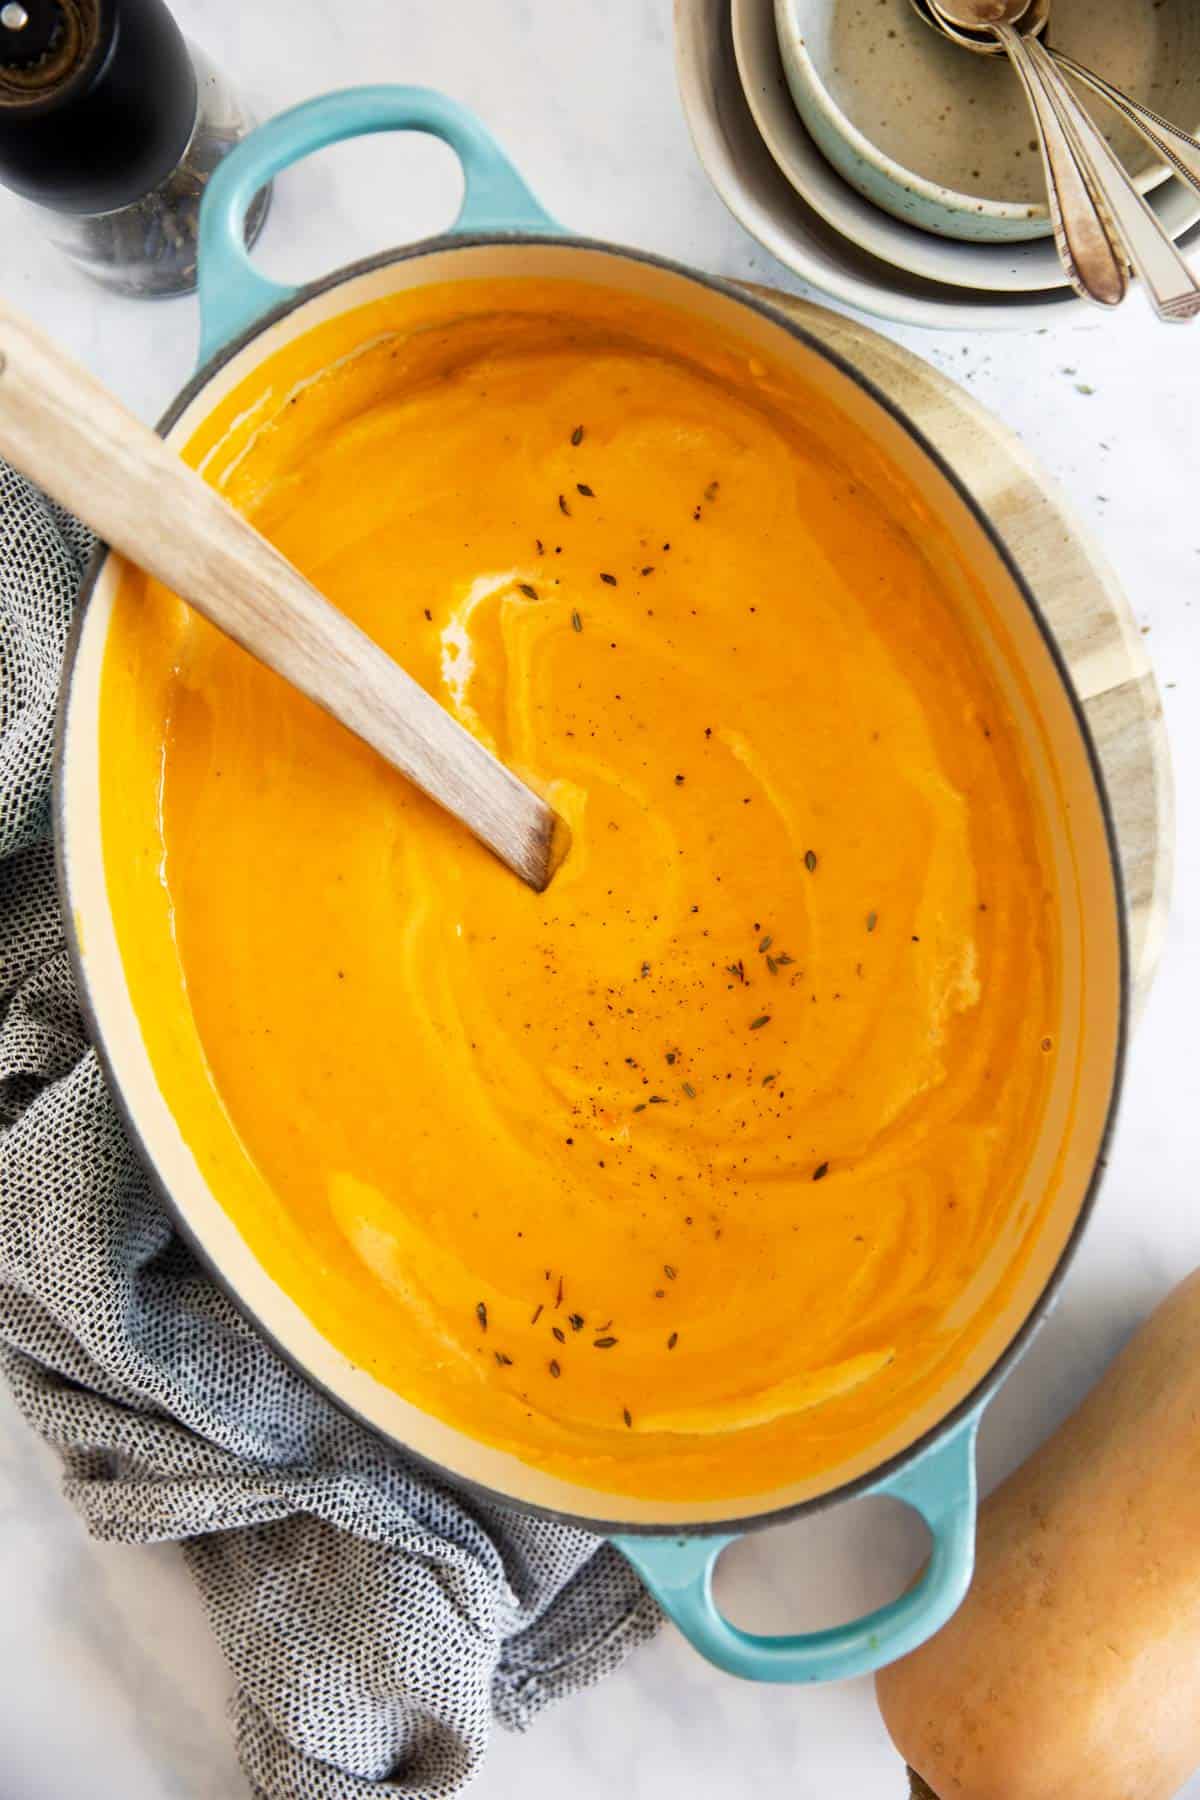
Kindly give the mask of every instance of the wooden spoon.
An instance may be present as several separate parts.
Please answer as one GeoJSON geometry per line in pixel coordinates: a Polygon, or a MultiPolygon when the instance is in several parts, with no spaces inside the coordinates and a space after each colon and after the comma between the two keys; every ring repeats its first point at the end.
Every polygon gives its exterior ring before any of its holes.
{"type": "Polygon", "coordinates": [[[461,822],[536,892],[545,888],[569,846],[569,830],[555,812],[454,719],[374,642],[330,603],[192,468],[28,321],[0,302],[0,453],[56,500],[85,521],[104,541],[160,581],[370,746],[461,822]]]}

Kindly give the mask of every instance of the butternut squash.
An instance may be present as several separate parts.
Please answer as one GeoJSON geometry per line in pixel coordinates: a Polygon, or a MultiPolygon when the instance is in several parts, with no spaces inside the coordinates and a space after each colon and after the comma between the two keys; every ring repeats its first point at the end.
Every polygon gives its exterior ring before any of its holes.
{"type": "Polygon", "coordinates": [[[1197,1270],[1163,1302],[1064,1426],[986,1502],[980,1514],[977,1574],[963,1607],[933,1640],[877,1676],[878,1701],[891,1738],[914,1772],[913,1792],[943,1800],[1170,1800],[1200,1761],[1200,1276],[1197,1270]]]}

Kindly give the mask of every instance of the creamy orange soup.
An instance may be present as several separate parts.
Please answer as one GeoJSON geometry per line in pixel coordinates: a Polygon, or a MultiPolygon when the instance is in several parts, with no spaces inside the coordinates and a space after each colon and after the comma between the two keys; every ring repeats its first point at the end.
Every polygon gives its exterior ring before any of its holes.
{"type": "Polygon", "coordinates": [[[1037,1218],[1021,1191],[1053,1065],[1057,913],[1045,835],[1015,729],[958,601],[971,579],[897,473],[797,379],[663,308],[565,284],[512,281],[399,295],[319,328],[269,359],[197,432],[188,453],[302,570],[570,821],[573,850],[547,892],[537,896],[371,753],[155,585],[129,571],[118,596],[103,695],[104,838],[119,939],[152,1058],[194,1155],[262,1264],[335,1345],[425,1410],[532,1463],[600,1488],[663,1497],[748,1494],[843,1462],[915,1411],[965,1358],[1005,1303],[1037,1218]],[[179,1044],[199,1033],[209,1079],[187,1076],[179,1044]]]}

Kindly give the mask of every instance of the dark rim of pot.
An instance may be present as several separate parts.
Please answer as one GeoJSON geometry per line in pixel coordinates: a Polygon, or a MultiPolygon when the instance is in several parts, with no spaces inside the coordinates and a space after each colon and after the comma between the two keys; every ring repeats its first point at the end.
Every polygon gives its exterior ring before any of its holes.
{"type": "Polygon", "coordinates": [[[1068,1237],[1050,1275],[1014,1337],[969,1393],[911,1444],[858,1477],[820,1495],[763,1512],[715,1520],[636,1523],[587,1516],[516,1498],[454,1471],[391,1436],[313,1374],[279,1342],[203,1246],[162,1179],[115,1076],[88,983],[75,921],[66,844],[66,742],[74,668],[88,604],[109,552],[104,544],[95,547],[82,583],[65,654],[55,733],[53,807],[56,866],[68,950],[81,1010],[118,1113],[131,1142],[179,1230],[205,1268],[246,1319],[302,1378],[385,1444],[435,1477],[488,1504],[577,1526],[594,1534],[683,1538],[747,1532],[807,1516],[868,1493],[920,1457],[983,1406],[1025,1351],[1056,1295],[1092,1213],[1105,1169],[1124,1081],[1130,1010],[1130,965],[1124,884],[1112,809],[1095,743],[1058,643],[1005,541],[960,477],[914,422],[864,373],[788,315],[732,281],[702,273],[666,257],[580,236],[514,233],[443,235],[348,264],[306,285],[225,344],[198,369],[159,421],[157,429],[164,436],[218,371],[271,326],[316,297],[366,274],[434,253],[485,248],[523,247],[586,251],[655,267],[719,294],[778,326],[849,379],[900,427],[950,486],[985,536],[1021,596],[1039,632],[1071,708],[1086,754],[1105,829],[1116,904],[1119,957],[1118,1027],[1108,1108],[1093,1170],[1068,1237]]]}

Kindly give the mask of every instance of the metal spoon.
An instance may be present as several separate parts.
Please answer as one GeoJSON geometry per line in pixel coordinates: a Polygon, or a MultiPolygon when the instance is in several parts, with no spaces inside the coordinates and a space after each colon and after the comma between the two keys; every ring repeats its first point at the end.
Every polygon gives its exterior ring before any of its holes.
{"type": "MultiPolygon", "coordinates": [[[[1103,77],[1079,63],[1066,53],[1047,46],[1057,65],[1106,101],[1128,121],[1173,168],[1178,176],[1200,194],[1200,141],[1122,91],[1103,77]]],[[[1040,0],[1048,13],[1049,0],[1040,0]]]]}
{"type": "MultiPolygon", "coordinates": [[[[1046,47],[1060,69],[1088,87],[1124,117],[1187,184],[1200,194],[1200,141],[1049,42],[1046,47]]],[[[915,13],[929,28],[977,54],[992,56],[1005,55],[1003,46],[992,34],[962,30],[933,15],[927,0],[909,0],[915,13]]],[[[1050,0],[1032,0],[1029,9],[1019,20],[1022,36],[1042,35],[1049,18],[1050,0]]]]}
{"type": "MultiPolygon", "coordinates": [[[[1083,238],[1091,254],[1095,219],[1102,222],[1109,252],[1121,262],[1126,256],[1143,282],[1160,319],[1179,322],[1200,313],[1200,285],[1158,219],[1130,181],[1120,161],[1060,75],[1052,57],[1036,37],[1026,37],[1009,21],[1020,18],[1029,10],[1029,0],[930,0],[931,10],[939,20],[962,29],[989,31],[1006,51],[1023,83],[1037,122],[1049,174],[1053,165],[1055,180],[1050,186],[1052,218],[1061,159],[1055,141],[1065,141],[1071,162],[1087,190],[1089,203],[1079,216],[1083,238]]],[[[1091,268],[1079,269],[1072,198],[1078,188],[1057,192],[1064,240],[1087,289],[1092,289],[1091,268]]]]}
{"type": "MultiPolygon", "coordinates": [[[[991,56],[1005,55],[1003,45],[985,28],[965,30],[934,14],[930,0],[910,0],[911,8],[929,29],[976,53],[991,56]]],[[[1018,16],[1023,35],[1043,33],[1049,14],[1049,0],[1030,0],[1030,6],[1018,16]]]]}
{"type": "Polygon", "coordinates": [[[953,26],[973,28],[995,38],[999,48],[1007,49],[1024,87],[1036,123],[1046,176],[1049,210],[1059,255],[1069,280],[1081,296],[1111,308],[1124,300],[1128,287],[1128,259],[1097,187],[1066,131],[1021,37],[1000,13],[1019,18],[1029,12],[1028,0],[958,0],[959,12],[946,11],[933,0],[928,0],[931,19],[955,41],[961,41],[953,26]],[[991,16],[982,18],[975,6],[991,16]]]}

